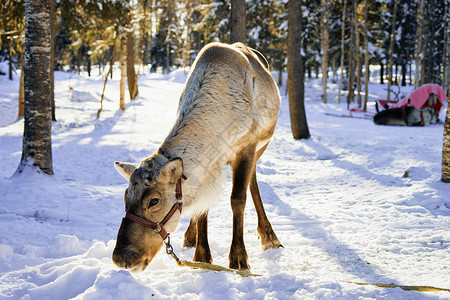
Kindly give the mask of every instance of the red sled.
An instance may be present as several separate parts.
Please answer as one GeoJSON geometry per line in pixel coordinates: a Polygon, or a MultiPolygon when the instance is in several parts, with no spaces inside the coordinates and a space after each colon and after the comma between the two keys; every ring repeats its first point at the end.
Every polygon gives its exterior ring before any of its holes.
{"type": "Polygon", "coordinates": [[[435,84],[427,84],[420,87],[408,96],[399,101],[385,100],[378,100],[378,103],[385,109],[399,108],[405,106],[411,105],[418,109],[422,109],[428,107],[432,107],[437,115],[439,115],[440,110],[444,104],[446,97],[446,93],[439,85],[435,84]],[[430,94],[436,94],[436,101],[428,101],[430,94]]]}
{"type": "Polygon", "coordinates": [[[401,125],[412,126],[416,125],[420,126],[424,126],[438,122],[438,115],[446,99],[446,93],[438,84],[426,84],[417,89],[407,97],[404,98],[398,102],[385,100],[380,100],[376,103],[377,111],[379,111],[374,118],[374,123],[381,125],[401,125]],[[378,110],[378,103],[386,110],[380,111],[378,110]]]}

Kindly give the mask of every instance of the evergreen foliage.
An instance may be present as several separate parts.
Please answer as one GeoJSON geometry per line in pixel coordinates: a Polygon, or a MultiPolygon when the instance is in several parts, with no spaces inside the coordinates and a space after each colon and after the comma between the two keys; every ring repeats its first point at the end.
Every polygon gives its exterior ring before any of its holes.
{"type": "MultiPolygon", "coordinates": [[[[92,64],[98,64],[103,71],[110,60],[113,47],[126,32],[133,32],[135,39],[136,64],[146,66],[142,70],[163,71],[168,72],[170,68],[190,65],[198,52],[205,44],[215,41],[230,42],[230,10],[231,0],[90,0],[58,0],[56,4],[56,17],[55,66],[56,70],[89,71],[92,64]]],[[[381,66],[381,80],[386,81],[387,58],[390,42],[390,33],[395,25],[392,84],[405,84],[413,82],[411,68],[417,56],[421,55],[422,76],[420,84],[431,82],[442,84],[444,73],[444,45],[446,28],[445,1],[431,0],[424,6],[423,31],[420,37],[416,36],[418,21],[418,0],[398,0],[397,23],[391,25],[394,0],[368,0],[368,47],[370,64],[381,66]],[[419,38],[423,43],[421,53],[417,53],[416,45],[419,38]]],[[[287,0],[246,0],[246,20],[247,44],[258,50],[267,57],[272,69],[281,71],[286,69],[287,41],[287,0]]],[[[24,19],[23,0],[5,0],[0,7],[2,18],[0,25],[0,59],[7,59],[11,56],[12,68],[19,67],[23,41],[24,19]]],[[[296,33],[302,35],[304,69],[307,76],[319,75],[322,59],[320,38],[321,34],[320,26],[321,10],[320,1],[306,0],[302,2],[302,32],[296,33]]],[[[333,71],[331,80],[336,80],[341,54],[341,21],[343,0],[328,1],[328,21],[329,37],[327,54],[329,70],[333,71]]],[[[344,43],[346,51],[344,58],[345,76],[348,76],[350,59],[356,62],[355,55],[348,52],[354,42],[351,38],[351,19],[353,7],[349,1],[345,14],[345,30],[344,43]]],[[[357,4],[360,41],[364,36],[364,1],[358,0],[357,4]]],[[[120,51],[116,51],[113,61],[118,62],[120,51]]],[[[364,48],[361,43],[357,50],[362,56],[364,48]]]]}

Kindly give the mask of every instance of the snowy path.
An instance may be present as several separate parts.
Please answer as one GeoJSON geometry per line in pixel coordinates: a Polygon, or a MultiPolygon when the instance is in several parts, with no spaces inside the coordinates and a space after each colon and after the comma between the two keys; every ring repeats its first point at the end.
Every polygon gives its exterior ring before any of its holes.
{"type": "MultiPolygon", "coordinates": [[[[0,118],[0,299],[193,299],[273,299],[336,298],[353,299],[366,298],[411,299],[433,298],[450,299],[450,292],[427,293],[354,285],[346,281],[433,286],[450,289],[450,185],[440,182],[443,125],[421,128],[376,126],[370,120],[327,116],[326,112],[345,113],[345,104],[321,104],[319,80],[308,80],[306,87],[306,108],[312,139],[295,141],[291,138],[287,98],[283,97],[278,125],[272,142],[258,164],[258,178],[267,213],[284,248],[262,252],[256,231],[256,215],[250,198],[245,216],[245,240],[252,272],[264,276],[253,278],[243,278],[234,274],[210,272],[179,267],[162,250],[143,273],[131,274],[114,266],[110,258],[123,212],[123,192],[127,184],[112,166],[115,160],[136,162],[155,151],[171,127],[185,78],[181,70],[166,76],[153,75],[140,78],[140,97],[128,104],[125,112],[118,111],[118,80],[109,82],[104,111],[99,120],[95,120],[102,80],[61,73],[56,74],[57,121],[53,126],[54,177],[27,174],[11,178],[20,160],[23,122],[15,121],[18,80],[11,83],[0,76],[0,103],[5,112],[0,118]],[[410,177],[403,177],[406,170],[410,177]]],[[[231,233],[231,211],[229,204],[230,182],[228,178],[222,202],[212,209],[209,216],[209,236],[214,263],[227,267],[231,233]]],[[[185,217],[172,237],[174,248],[180,258],[190,260],[195,252],[182,249],[183,233],[190,219],[185,217]]],[[[383,86],[374,84],[370,87],[372,99],[384,96],[383,86]]],[[[329,99],[336,99],[336,86],[331,83],[329,99]]]]}

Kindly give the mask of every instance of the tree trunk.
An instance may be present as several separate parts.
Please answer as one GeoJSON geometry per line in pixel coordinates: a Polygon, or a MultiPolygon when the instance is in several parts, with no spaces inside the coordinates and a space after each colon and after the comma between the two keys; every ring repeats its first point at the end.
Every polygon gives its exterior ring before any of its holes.
{"type": "Polygon", "coordinates": [[[186,0],[186,14],[185,23],[186,33],[186,37],[184,41],[183,58],[183,67],[186,73],[186,67],[191,64],[190,63],[189,58],[189,54],[191,47],[190,46],[191,22],[192,14],[194,9],[192,0],[188,0],[187,2],[186,0]]]}
{"type": "Polygon", "coordinates": [[[283,82],[282,73],[283,75],[283,69],[281,66],[278,71],[278,85],[281,86],[282,86],[283,82]]]}
{"type": "Polygon", "coordinates": [[[394,0],[393,19],[392,24],[392,28],[390,38],[389,54],[388,67],[388,85],[387,96],[387,100],[390,100],[390,96],[392,80],[392,74],[393,54],[394,47],[395,33],[395,29],[396,19],[397,7],[398,1],[394,0]]]}
{"type": "Polygon", "coordinates": [[[166,44],[166,74],[169,74],[170,72],[170,41],[168,40],[166,44]]]}
{"type": "Polygon", "coordinates": [[[292,132],[294,139],[309,138],[310,135],[307,123],[304,102],[304,76],[302,58],[301,54],[302,44],[301,35],[298,33],[302,32],[302,19],[301,2],[296,0],[288,0],[288,46],[287,55],[288,61],[287,65],[288,71],[288,77],[287,86],[289,97],[289,106],[292,132]]]}
{"type": "Polygon", "coordinates": [[[423,36],[424,16],[424,12],[425,0],[419,0],[417,15],[416,17],[417,21],[416,33],[415,56],[415,64],[416,68],[415,73],[415,89],[422,85],[422,81],[423,77],[421,77],[422,71],[421,73],[422,68],[423,56],[423,36]]]}
{"type": "Polygon", "coordinates": [[[382,61],[380,64],[380,84],[384,84],[384,64],[382,61]]]}
{"type": "Polygon", "coordinates": [[[53,174],[52,161],[51,134],[51,114],[50,91],[50,51],[51,47],[50,34],[50,0],[25,0],[25,16],[26,20],[25,35],[24,89],[25,99],[23,144],[21,161],[18,168],[17,172],[20,173],[26,168],[32,166],[37,166],[43,172],[47,174],[53,174]]]}
{"type": "Polygon", "coordinates": [[[142,68],[144,71],[144,67],[146,64],[146,52],[148,43],[147,41],[148,37],[147,32],[147,22],[148,14],[147,16],[148,6],[148,0],[145,0],[142,2],[143,16],[140,22],[141,33],[142,43],[141,47],[140,58],[142,64],[142,68]]]}
{"type": "Polygon", "coordinates": [[[322,98],[324,103],[327,103],[327,90],[328,68],[328,42],[329,38],[328,25],[328,17],[327,0],[321,0],[321,6],[322,12],[320,24],[321,26],[321,37],[322,59],[321,65],[322,69],[322,76],[323,94],[322,98]]]}
{"type": "Polygon", "coordinates": [[[239,42],[246,43],[245,17],[245,0],[231,0],[230,31],[230,42],[232,43],[239,42]]]}
{"type": "Polygon", "coordinates": [[[56,121],[55,96],[54,93],[54,76],[55,54],[54,56],[55,50],[55,7],[56,5],[55,0],[50,0],[50,27],[51,37],[50,60],[50,97],[51,105],[52,117],[52,121],[56,121]]]}
{"type": "MultiPolygon", "coordinates": [[[[450,104],[447,105],[447,110],[445,122],[444,127],[443,141],[442,160],[442,175],[441,180],[444,182],[449,183],[450,181],[450,104]]],[[[447,96],[448,104],[450,101],[450,92],[447,92],[447,96]]]]}
{"type": "Polygon", "coordinates": [[[412,63],[410,63],[409,66],[409,79],[410,77],[409,84],[412,85],[413,85],[412,69],[412,63]]]}
{"type": "Polygon", "coordinates": [[[88,76],[91,77],[91,57],[88,53],[86,60],[87,58],[87,68],[88,76]]]}
{"type": "Polygon", "coordinates": [[[347,102],[347,106],[348,106],[353,102],[354,98],[354,91],[355,71],[355,61],[356,53],[357,53],[355,48],[356,44],[355,40],[356,20],[356,16],[355,5],[353,5],[352,19],[351,34],[350,51],[349,60],[348,91],[347,102]]]}
{"type": "Polygon", "coordinates": [[[446,23],[446,35],[445,56],[444,62],[445,66],[445,73],[444,88],[446,91],[450,91],[450,3],[448,2],[447,2],[446,23]]]}
{"type": "Polygon", "coordinates": [[[362,107],[361,89],[362,85],[361,81],[362,73],[362,58],[360,48],[360,36],[359,31],[358,10],[357,11],[358,0],[354,1],[355,21],[355,43],[356,57],[355,55],[356,63],[356,75],[357,95],[357,99],[358,107],[362,107]]]}
{"type": "Polygon", "coordinates": [[[144,25],[142,26],[143,32],[142,36],[145,37],[144,40],[142,54],[142,61],[143,67],[149,63],[148,56],[150,52],[149,49],[149,39],[151,39],[152,35],[152,30],[153,24],[152,20],[153,10],[153,0],[150,0],[150,3],[148,3],[148,0],[144,0],[144,15],[143,22],[144,25]],[[148,6],[148,10],[146,9],[148,6]],[[148,20],[148,24],[147,26],[147,22],[148,20]]]}
{"type": "Polygon", "coordinates": [[[331,78],[333,84],[336,84],[337,80],[337,68],[338,68],[337,64],[337,60],[335,59],[333,59],[331,63],[332,73],[333,73],[332,78],[332,80],[331,78]]]}
{"type": "Polygon", "coordinates": [[[134,36],[133,32],[128,32],[127,35],[127,41],[126,45],[127,49],[126,66],[127,70],[128,88],[130,97],[130,100],[134,100],[136,97],[138,93],[137,80],[137,75],[135,71],[135,59],[134,36]]]}
{"type": "Polygon", "coordinates": [[[24,50],[22,50],[21,57],[21,74],[20,79],[19,96],[18,115],[19,118],[24,116],[24,104],[25,100],[24,95],[24,67],[25,55],[24,50]]]}
{"type": "Polygon", "coordinates": [[[401,82],[401,86],[406,86],[406,74],[407,76],[406,62],[402,62],[401,67],[401,75],[402,77],[401,82]]]}
{"type": "Polygon", "coordinates": [[[122,111],[126,109],[125,100],[125,86],[127,74],[126,73],[126,49],[127,51],[126,38],[122,37],[120,41],[121,46],[120,53],[120,69],[121,73],[120,80],[120,100],[119,107],[122,111]]]}
{"type": "Polygon", "coordinates": [[[11,39],[7,44],[8,50],[8,54],[9,76],[9,80],[13,81],[13,66],[11,54],[12,51],[11,46],[12,48],[12,44],[11,39]]]}
{"type": "Polygon", "coordinates": [[[364,5],[364,33],[365,31],[364,38],[364,54],[365,76],[364,97],[364,102],[363,111],[365,112],[367,111],[368,95],[369,75],[370,75],[369,56],[370,55],[368,49],[368,36],[369,32],[368,27],[368,5],[367,0],[365,0],[364,5]]]}
{"type": "Polygon", "coordinates": [[[342,85],[343,81],[344,67],[344,62],[345,50],[344,46],[345,30],[345,25],[346,5],[347,1],[343,0],[343,10],[341,22],[342,22],[341,27],[341,48],[340,67],[340,78],[339,85],[338,100],[338,104],[340,104],[342,85]]]}
{"type": "Polygon", "coordinates": [[[442,176],[441,181],[449,183],[450,181],[450,103],[450,41],[450,37],[449,39],[450,31],[450,4],[447,2],[446,23],[447,21],[446,36],[446,60],[445,58],[446,70],[445,77],[444,88],[447,92],[447,110],[444,127],[443,141],[442,160],[442,176]]]}

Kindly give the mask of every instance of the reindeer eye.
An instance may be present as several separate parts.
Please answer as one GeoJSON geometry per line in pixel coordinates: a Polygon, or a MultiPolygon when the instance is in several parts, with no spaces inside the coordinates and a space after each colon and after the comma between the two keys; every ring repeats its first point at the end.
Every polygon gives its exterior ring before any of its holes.
{"type": "Polygon", "coordinates": [[[150,201],[148,206],[149,208],[156,205],[157,203],[158,205],[159,199],[157,198],[152,198],[150,201]]]}

